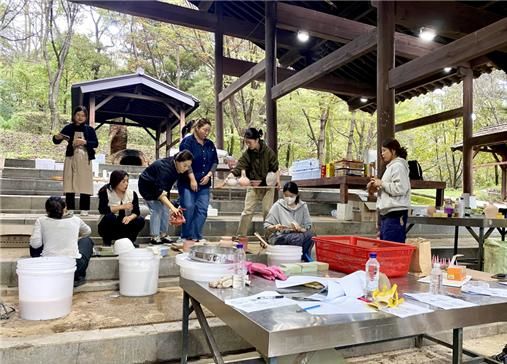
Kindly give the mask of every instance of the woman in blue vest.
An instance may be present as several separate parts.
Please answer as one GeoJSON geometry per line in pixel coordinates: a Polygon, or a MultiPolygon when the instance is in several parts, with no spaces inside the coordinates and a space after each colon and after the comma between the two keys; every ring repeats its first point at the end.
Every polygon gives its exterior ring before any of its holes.
{"type": "Polygon", "coordinates": [[[182,225],[181,238],[187,240],[193,240],[198,241],[203,239],[202,232],[207,216],[210,194],[211,179],[218,165],[218,158],[216,148],[213,142],[207,138],[211,130],[211,122],[203,118],[194,122],[192,130],[192,135],[185,137],[180,144],[180,150],[188,150],[193,154],[194,158],[192,164],[192,173],[189,173],[187,178],[182,177],[178,183],[178,189],[180,197],[180,202],[186,222],[182,225]]]}

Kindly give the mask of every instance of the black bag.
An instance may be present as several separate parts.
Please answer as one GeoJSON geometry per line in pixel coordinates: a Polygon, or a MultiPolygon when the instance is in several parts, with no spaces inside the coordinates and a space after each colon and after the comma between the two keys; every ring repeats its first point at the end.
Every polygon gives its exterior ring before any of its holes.
{"type": "Polygon", "coordinates": [[[422,169],[418,161],[416,160],[410,160],[409,162],[408,160],[409,172],[409,176],[410,180],[423,180],[423,174],[422,169]]]}

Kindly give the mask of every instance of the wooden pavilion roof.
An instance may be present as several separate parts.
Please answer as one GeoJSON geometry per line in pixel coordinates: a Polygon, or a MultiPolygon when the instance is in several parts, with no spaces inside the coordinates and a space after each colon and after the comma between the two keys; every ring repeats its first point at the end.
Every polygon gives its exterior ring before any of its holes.
{"type": "MultiPolygon", "coordinates": [[[[477,151],[495,153],[502,155],[507,157],[507,123],[500,124],[486,127],[479,130],[473,135],[472,140],[473,148],[477,151]]],[[[450,150],[454,151],[458,150],[463,151],[463,143],[459,143],[452,146],[450,150]]]]}

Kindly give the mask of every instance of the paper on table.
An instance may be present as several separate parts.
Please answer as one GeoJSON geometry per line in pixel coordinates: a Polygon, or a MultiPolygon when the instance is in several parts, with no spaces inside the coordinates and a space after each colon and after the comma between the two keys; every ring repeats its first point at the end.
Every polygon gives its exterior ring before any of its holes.
{"type": "Polygon", "coordinates": [[[507,298],[507,289],[498,288],[482,287],[476,287],[468,285],[465,286],[461,288],[462,292],[474,294],[475,294],[498,297],[507,298]]]}
{"type": "MultiPolygon", "coordinates": [[[[457,288],[461,287],[466,283],[471,280],[472,277],[469,275],[467,275],[464,280],[461,281],[449,280],[445,278],[443,279],[442,283],[444,286],[457,287],[457,288]]],[[[423,283],[430,283],[431,278],[430,276],[426,276],[426,277],[419,279],[418,282],[423,283]]]]}
{"type": "Polygon", "coordinates": [[[470,307],[477,306],[476,304],[459,299],[454,298],[444,295],[437,295],[429,293],[405,293],[405,295],[418,301],[429,304],[433,306],[445,309],[465,308],[470,307]]]}
{"type": "Polygon", "coordinates": [[[290,276],[287,280],[283,281],[279,280],[276,280],[276,287],[279,288],[285,288],[302,285],[313,282],[318,282],[327,287],[328,279],[324,277],[308,276],[290,276]]]}
{"type": "Polygon", "coordinates": [[[431,309],[407,302],[403,302],[402,304],[392,308],[382,308],[381,311],[392,314],[401,318],[409,317],[410,316],[428,313],[433,312],[431,309]]]}
{"type": "Polygon", "coordinates": [[[271,297],[279,296],[278,292],[272,291],[263,291],[263,292],[253,295],[245,297],[224,300],[226,304],[246,312],[253,312],[268,309],[282,307],[292,305],[296,302],[287,298],[268,298],[271,297]],[[262,299],[258,299],[258,297],[263,297],[262,299]]]}
{"type": "Polygon", "coordinates": [[[318,305],[321,307],[311,309],[305,312],[310,314],[317,315],[347,314],[366,313],[371,313],[375,312],[375,310],[362,301],[356,299],[351,297],[342,296],[332,301],[318,302],[310,302],[298,301],[297,303],[302,309],[318,305]]]}

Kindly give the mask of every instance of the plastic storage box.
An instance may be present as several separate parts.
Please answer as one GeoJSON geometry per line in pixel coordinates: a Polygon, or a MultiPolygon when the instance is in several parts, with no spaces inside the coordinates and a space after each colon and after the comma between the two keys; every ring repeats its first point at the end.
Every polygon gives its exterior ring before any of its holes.
{"type": "Polygon", "coordinates": [[[408,272],[412,253],[415,249],[414,246],[386,241],[355,236],[319,236],[312,239],[315,240],[317,260],[329,264],[330,269],[346,273],[350,273],[360,270],[364,270],[370,252],[376,252],[380,265],[380,271],[390,277],[397,277],[406,275],[408,272]]]}

